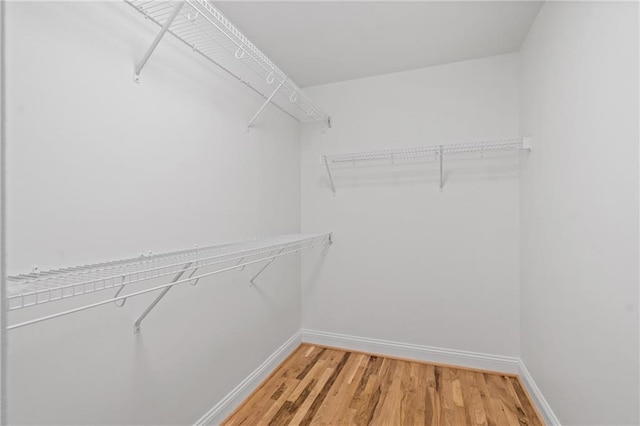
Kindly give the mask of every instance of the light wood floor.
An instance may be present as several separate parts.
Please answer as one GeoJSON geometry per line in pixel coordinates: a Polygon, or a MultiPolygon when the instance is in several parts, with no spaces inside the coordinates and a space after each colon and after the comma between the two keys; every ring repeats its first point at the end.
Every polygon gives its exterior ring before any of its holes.
{"type": "Polygon", "coordinates": [[[296,425],[300,424],[413,425],[543,425],[517,377],[466,369],[420,363],[303,344],[225,421],[223,425],[296,425]]]}

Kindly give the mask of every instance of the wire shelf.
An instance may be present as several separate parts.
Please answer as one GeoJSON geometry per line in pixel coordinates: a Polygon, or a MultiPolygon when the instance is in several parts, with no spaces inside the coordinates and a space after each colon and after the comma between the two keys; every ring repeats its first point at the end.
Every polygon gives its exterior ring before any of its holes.
{"type": "Polygon", "coordinates": [[[440,190],[443,189],[445,179],[444,174],[444,159],[487,158],[507,155],[525,150],[531,150],[531,137],[521,137],[516,138],[456,144],[382,150],[334,155],[326,155],[321,157],[321,162],[326,168],[332,193],[336,193],[335,185],[331,171],[333,167],[356,166],[365,164],[373,166],[382,165],[404,164],[416,162],[439,161],[440,165],[440,190]]]}
{"type": "Polygon", "coordinates": [[[329,116],[291,80],[262,52],[245,36],[218,10],[207,0],[162,1],[158,0],[124,0],[130,5],[161,27],[172,15],[177,6],[180,10],[168,28],[168,32],[190,47],[194,51],[217,65],[248,86],[285,112],[301,122],[329,120],[329,116]]]}
{"type": "Polygon", "coordinates": [[[441,153],[444,158],[461,157],[470,155],[489,156],[526,149],[525,138],[515,138],[509,139],[466,143],[450,145],[442,145],[384,150],[323,156],[321,162],[330,166],[351,165],[358,165],[358,163],[383,162],[391,163],[407,161],[439,161],[441,153]]]}
{"type": "Polygon", "coordinates": [[[274,253],[285,254],[301,250],[308,247],[329,243],[331,239],[330,234],[311,235],[296,234],[292,235],[251,240],[243,242],[224,244],[154,255],[34,273],[8,276],[7,297],[8,310],[15,310],[108,289],[120,289],[128,285],[139,283],[153,279],[173,276],[177,274],[192,271],[190,278],[197,279],[193,274],[198,269],[209,268],[228,269],[229,262],[236,262],[240,267],[243,262],[256,263],[262,259],[267,260],[273,258],[274,253]]]}

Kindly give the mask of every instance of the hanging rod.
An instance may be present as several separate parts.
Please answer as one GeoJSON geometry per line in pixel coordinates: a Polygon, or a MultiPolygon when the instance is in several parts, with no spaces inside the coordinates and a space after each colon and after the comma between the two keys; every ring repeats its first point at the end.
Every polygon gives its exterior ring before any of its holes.
{"type": "Polygon", "coordinates": [[[520,137],[515,138],[455,144],[380,150],[364,152],[321,156],[321,164],[326,168],[331,189],[335,193],[335,186],[332,174],[332,167],[337,167],[367,165],[389,165],[436,161],[440,162],[440,190],[444,184],[444,159],[458,159],[479,157],[484,159],[522,150],[530,151],[532,147],[532,137],[520,137]]]}
{"type": "MultiPolygon", "coordinates": [[[[141,258],[126,259],[117,261],[8,277],[9,281],[7,302],[11,310],[20,309],[69,297],[74,297],[102,290],[120,287],[115,295],[104,300],[9,326],[9,330],[112,303],[122,306],[128,298],[190,282],[195,284],[202,278],[235,269],[243,269],[247,266],[266,261],[270,263],[276,258],[318,246],[332,243],[331,234],[307,235],[296,234],[237,243],[219,245],[162,254],[141,258]],[[170,283],[120,295],[123,288],[157,278],[177,275],[170,283]],[[209,272],[195,273],[207,267],[209,272]],[[184,274],[192,272],[187,278],[182,278],[184,274]]],[[[140,322],[158,302],[157,298],[136,323],[134,331],[138,332],[140,322]]]]}
{"type": "MultiPolygon", "coordinates": [[[[300,122],[326,121],[330,128],[331,122],[328,114],[311,99],[217,9],[207,0],[152,1],[146,0],[124,0],[130,5],[160,27],[160,31],[142,59],[135,68],[134,81],[139,81],[139,74],[162,37],[167,31],[195,52],[212,62],[259,94],[263,98],[300,122]]],[[[249,127],[265,107],[263,105],[249,123],[249,127]]]]}

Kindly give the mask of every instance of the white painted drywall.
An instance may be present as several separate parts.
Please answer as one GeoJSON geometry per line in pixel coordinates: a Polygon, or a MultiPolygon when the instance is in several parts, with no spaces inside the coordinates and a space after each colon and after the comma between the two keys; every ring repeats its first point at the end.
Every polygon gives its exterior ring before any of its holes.
{"type": "Polygon", "coordinates": [[[521,356],[532,376],[561,422],[566,425],[607,425],[638,424],[638,215],[638,5],[634,2],[547,2],[543,7],[521,51],[521,131],[535,136],[535,149],[526,164],[521,179],[521,356]]]}
{"type": "MultiPolygon", "coordinates": [[[[6,204],[5,200],[6,190],[6,157],[5,153],[6,141],[6,125],[5,121],[6,115],[6,74],[5,70],[6,60],[6,47],[5,2],[0,2],[0,300],[4,300],[6,296],[6,215],[5,208],[6,204]]],[[[0,309],[0,424],[7,424],[6,397],[6,364],[7,359],[6,352],[7,347],[6,340],[6,330],[7,312],[5,304],[1,304],[0,309]]]]}
{"type": "Polygon", "coordinates": [[[327,228],[334,232],[334,243],[321,261],[315,258],[303,260],[303,329],[505,356],[518,356],[518,186],[519,158],[445,163],[446,181],[443,193],[439,191],[437,164],[335,170],[336,195],[332,194],[325,169],[320,163],[320,155],[414,146],[455,143],[518,136],[518,54],[507,55],[309,88],[309,93],[333,115],[333,128],[321,134],[311,127],[302,130],[302,229],[308,233],[327,228]]]}
{"type": "MultiPolygon", "coordinates": [[[[45,269],[134,256],[141,252],[174,250],[252,236],[300,232],[299,123],[269,106],[249,134],[245,125],[263,101],[258,96],[169,36],[161,43],[143,71],[140,85],[132,82],[132,69],[159,29],[123,2],[9,2],[7,9],[9,112],[8,183],[9,265],[11,273],[28,272],[33,264],[45,269]]],[[[247,281],[258,266],[200,281],[196,287],[174,288],[147,318],[139,335],[132,334],[132,324],[155,295],[129,300],[123,309],[107,306],[10,332],[9,339],[9,423],[14,424],[189,424],[197,420],[300,329],[299,261],[293,257],[277,260],[250,288],[247,281]]],[[[52,311],[53,305],[11,314],[14,321],[52,311]]],[[[56,310],[75,306],[94,297],[57,303],[56,310]]]]}

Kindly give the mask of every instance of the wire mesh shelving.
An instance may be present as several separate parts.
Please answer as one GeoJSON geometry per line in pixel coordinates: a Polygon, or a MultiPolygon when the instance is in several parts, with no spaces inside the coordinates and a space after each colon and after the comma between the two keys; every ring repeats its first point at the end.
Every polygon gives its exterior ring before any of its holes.
{"type": "Polygon", "coordinates": [[[335,186],[331,169],[337,167],[368,165],[388,165],[435,161],[440,162],[440,190],[444,187],[444,159],[489,158],[531,149],[531,137],[519,137],[515,138],[445,145],[440,145],[381,150],[333,155],[326,155],[321,157],[321,162],[325,167],[328,174],[331,189],[335,194],[335,186]]]}
{"type": "Polygon", "coordinates": [[[134,80],[139,82],[139,74],[164,34],[168,32],[208,60],[214,63],[262,96],[266,101],[249,122],[249,127],[270,102],[300,122],[305,122],[325,120],[330,127],[330,116],[321,108],[240,31],[216,8],[207,0],[124,0],[130,5],[159,26],[161,30],[149,49],[135,69],[134,80]]]}
{"type": "MultiPolygon", "coordinates": [[[[141,318],[147,314],[172,286],[189,282],[194,285],[202,278],[235,269],[243,269],[250,265],[267,262],[249,281],[253,285],[254,281],[276,258],[315,247],[331,243],[331,234],[321,234],[315,235],[295,234],[284,236],[264,238],[241,242],[223,244],[166,253],[61,269],[9,276],[7,280],[7,306],[9,311],[17,310],[69,298],[111,289],[116,291],[115,295],[100,301],[9,326],[8,329],[17,328],[50,319],[110,303],[123,306],[127,298],[159,290],[163,291],[141,318]],[[124,293],[127,288],[133,285],[160,278],[173,278],[171,282],[140,290],[124,293]]],[[[139,331],[139,322],[136,322],[135,332],[139,331]]]]}

